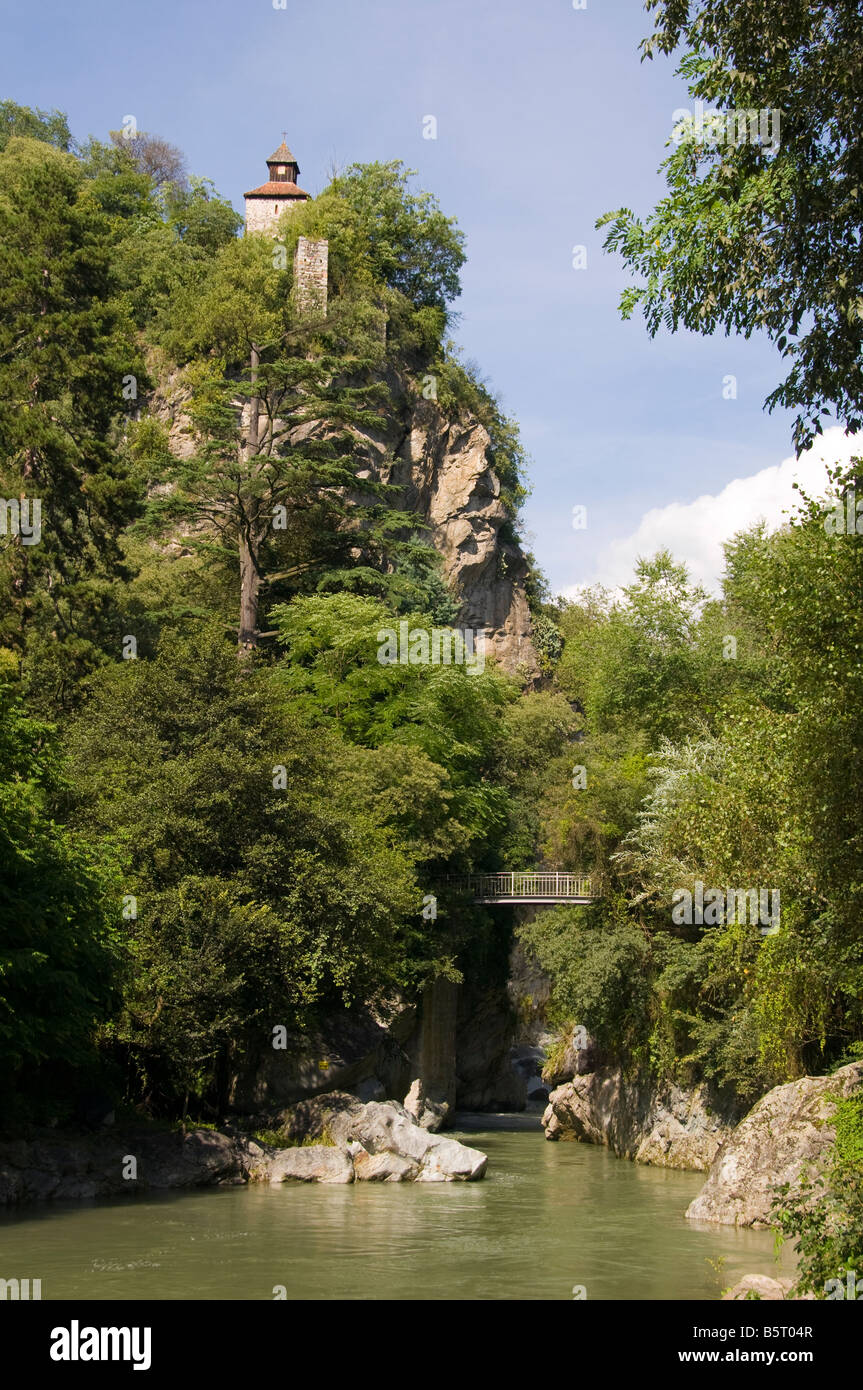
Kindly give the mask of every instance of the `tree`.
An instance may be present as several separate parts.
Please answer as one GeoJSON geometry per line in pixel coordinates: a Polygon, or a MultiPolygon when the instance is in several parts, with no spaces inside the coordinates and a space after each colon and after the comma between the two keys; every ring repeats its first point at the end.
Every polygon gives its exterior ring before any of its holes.
{"type": "Polygon", "coordinates": [[[15,137],[0,155],[0,486],[5,498],[21,498],[41,512],[41,527],[36,539],[4,533],[0,538],[3,585],[2,627],[7,640],[23,650],[33,634],[65,648],[72,663],[87,661],[102,636],[108,585],[120,566],[118,536],[138,506],[137,483],[118,427],[124,408],[124,383],[146,380],[138,349],[126,334],[111,268],[109,223],[91,198],[77,160],[45,143],[15,137]]]}
{"type": "Polygon", "coordinates": [[[433,587],[434,551],[415,538],[419,519],[385,504],[395,490],[369,476],[387,463],[378,441],[396,404],[375,290],[349,280],[329,304],[325,318],[305,310],[291,294],[291,271],[281,268],[271,239],[256,235],[224,246],[204,284],[179,297],[172,347],[188,363],[184,378],[192,393],[186,410],[194,430],[196,447],[187,459],[174,460],[147,423],[138,438],[138,452],[155,481],[165,482],[171,490],[151,499],[148,525],[163,531],[181,521],[205,528],[189,541],[232,565],[238,574],[239,604],[238,640],[241,650],[249,652],[260,642],[260,607],[272,585],[287,580],[383,592],[395,584],[407,595],[416,585],[417,570],[425,571],[421,587],[433,587]],[[390,579],[401,558],[414,573],[390,579]]]}
{"type": "Polygon", "coordinates": [[[85,847],[71,831],[53,818],[52,807],[62,789],[58,774],[59,750],[54,729],[27,714],[12,680],[17,664],[10,652],[0,650],[0,1073],[0,1083],[7,1105],[17,1093],[16,1105],[38,1096],[53,1101],[73,1083],[76,1070],[91,1064],[95,1055],[94,1032],[117,1003],[122,956],[118,933],[119,911],[112,881],[96,845],[85,847]]]}
{"type": "Polygon", "coordinates": [[[685,567],[676,565],[667,550],[650,559],[638,559],[634,582],[623,590],[623,598],[615,603],[595,594],[589,602],[606,607],[601,621],[578,621],[570,628],[569,640],[558,670],[559,684],[582,705],[591,732],[599,733],[630,724],[633,715],[652,739],[686,728],[692,717],[692,699],[698,684],[695,638],[699,613],[706,596],[699,586],[690,584],[685,567]]]}
{"type": "MultiPolygon", "coordinates": [[[[419,834],[435,848],[426,860],[470,862],[494,853],[507,824],[508,795],[501,767],[508,735],[500,719],[515,698],[515,687],[495,670],[469,671],[464,664],[406,664],[381,659],[382,630],[393,629],[394,616],[381,601],[349,594],[301,597],[273,611],[285,657],[275,674],[304,718],[317,727],[338,727],[346,739],[362,747],[381,750],[386,756],[372,762],[379,789],[393,798],[393,781],[402,780],[414,760],[418,783],[425,777],[425,794],[400,795],[402,838],[411,844],[410,825],[423,827],[419,834]],[[381,785],[381,768],[390,763],[394,773],[381,785]]],[[[413,613],[408,620],[409,632],[430,632],[429,617],[413,613]]]]}
{"type": "Polygon", "coordinates": [[[767,398],[766,406],[796,409],[795,442],[799,453],[821,432],[821,416],[833,413],[851,430],[859,430],[863,416],[863,157],[859,115],[863,93],[863,33],[858,6],[845,0],[731,0],[649,0],[648,9],[658,11],[656,32],[642,44],[644,58],[688,46],[678,67],[694,99],[717,105],[719,117],[679,125],[676,147],[663,165],[669,192],[644,222],[626,208],[605,215],[597,225],[609,225],[605,248],[617,251],[639,280],[622,294],[621,311],[625,318],[640,304],[652,337],[663,327],[711,333],[718,327],[747,336],[762,330],[792,364],[788,376],[767,398]]]}
{"type": "Polygon", "coordinates": [[[464,237],[453,219],[443,215],[434,196],[426,192],[414,193],[408,184],[413,173],[398,160],[387,163],[355,164],[334,177],[326,194],[345,203],[353,215],[355,243],[362,247],[371,279],[403,294],[415,308],[443,308],[460,294],[459,271],[465,260],[464,237]]]}
{"type": "Polygon", "coordinates": [[[139,172],[143,174],[158,188],[170,184],[181,191],[187,186],[187,178],[184,155],[180,150],[162,137],[142,131],[137,131],[133,134],[116,130],[110,132],[110,137],[115,146],[126,153],[139,172]]]}
{"type": "Polygon", "coordinates": [[[134,1089],[138,1077],[153,1105],[176,1112],[189,1096],[223,1109],[229,1072],[245,1053],[272,1044],[272,1028],[305,1026],[314,1008],[342,1006],[409,983],[420,923],[420,899],[407,856],[390,842],[375,812],[350,796],[350,768],[338,739],[298,718],[269,671],[244,668],[217,624],[207,624],[187,638],[166,633],[153,660],[118,662],[93,676],[90,697],[68,735],[75,787],[69,810],[82,834],[114,848],[125,900],[134,904],[125,921],[133,967],[113,1030],[134,1089]]]}
{"type": "Polygon", "coordinates": [[[66,115],[58,110],[47,111],[26,107],[8,99],[0,102],[0,151],[4,150],[10,139],[18,137],[43,141],[62,151],[69,152],[72,148],[73,143],[66,115]]]}
{"type": "Polygon", "coordinates": [[[552,1010],[557,1023],[570,1018],[583,1025],[603,1048],[627,1062],[644,1060],[651,1013],[651,949],[649,939],[629,917],[624,901],[618,896],[605,912],[600,926],[596,909],[560,908],[540,915],[519,929],[518,937],[529,946],[553,981],[552,1010]]]}

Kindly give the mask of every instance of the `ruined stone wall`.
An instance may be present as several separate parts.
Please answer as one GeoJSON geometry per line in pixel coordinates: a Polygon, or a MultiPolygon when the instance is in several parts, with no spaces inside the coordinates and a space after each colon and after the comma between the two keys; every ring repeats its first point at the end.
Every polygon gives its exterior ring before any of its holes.
{"type": "Polygon", "coordinates": [[[299,312],[326,313],[328,285],[328,241],[323,239],[311,239],[300,235],[296,248],[294,262],[294,291],[299,312]]]}

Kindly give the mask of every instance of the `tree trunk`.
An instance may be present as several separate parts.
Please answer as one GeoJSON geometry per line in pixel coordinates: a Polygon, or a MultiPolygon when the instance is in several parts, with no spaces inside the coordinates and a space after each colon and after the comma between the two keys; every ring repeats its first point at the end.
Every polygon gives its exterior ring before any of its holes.
{"type": "Polygon", "coordinates": [[[260,358],[259,351],[256,346],[252,345],[250,355],[250,378],[253,393],[250,399],[250,409],[247,448],[247,458],[255,457],[258,452],[258,443],[260,404],[260,400],[254,388],[257,381],[260,358]]]}
{"type": "Polygon", "coordinates": [[[260,579],[248,535],[243,534],[240,539],[239,553],[240,565],[240,618],[238,644],[240,653],[249,653],[255,649],[258,643],[258,615],[260,579]]]}
{"type": "MultiPolygon", "coordinates": [[[[250,534],[244,531],[240,534],[239,547],[240,577],[240,615],[238,645],[241,654],[247,654],[254,650],[258,643],[258,615],[260,580],[250,534]]],[[[256,346],[252,345],[250,352],[250,377],[252,388],[246,446],[246,465],[257,456],[258,448],[260,401],[254,389],[257,380],[260,357],[256,346]]]]}

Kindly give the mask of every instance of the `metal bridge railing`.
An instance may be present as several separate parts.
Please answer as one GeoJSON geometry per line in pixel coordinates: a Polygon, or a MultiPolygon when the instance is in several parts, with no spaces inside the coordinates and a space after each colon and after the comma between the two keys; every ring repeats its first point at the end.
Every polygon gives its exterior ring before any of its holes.
{"type": "Polygon", "coordinates": [[[536,871],[521,872],[501,872],[490,874],[472,874],[448,877],[445,884],[452,889],[471,893],[477,903],[511,900],[575,901],[586,902],[593,900],[590,876],[569,873],[536,871]]]}

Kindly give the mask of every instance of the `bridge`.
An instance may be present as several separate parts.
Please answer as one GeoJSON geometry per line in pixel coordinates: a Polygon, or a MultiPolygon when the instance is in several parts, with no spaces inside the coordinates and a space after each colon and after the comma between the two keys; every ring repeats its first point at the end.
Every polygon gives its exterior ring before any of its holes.
{"type": "Polygon", "coordinates": [[[587,904],[597,899],[591,891],[591,880],[589,876],[557,872],[527,871],[450,876],[445,880],[447,887],[453,890],[470,894],[476,904],[502,905],[513,904],[587,904]]]}

